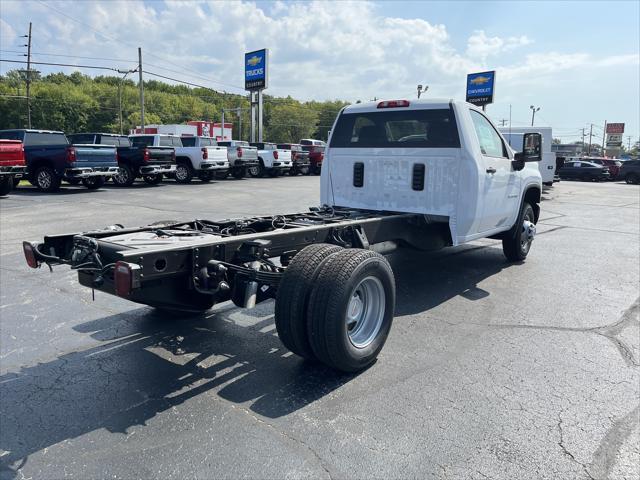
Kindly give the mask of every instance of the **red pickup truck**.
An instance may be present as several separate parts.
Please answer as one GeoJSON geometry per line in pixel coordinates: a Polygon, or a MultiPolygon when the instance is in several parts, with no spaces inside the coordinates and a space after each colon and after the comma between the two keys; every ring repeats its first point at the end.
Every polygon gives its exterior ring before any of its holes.
{"type": "Polygon", "coordinates": [[[15,183],[19,182],[19,180],[26,172],[24,149],[22,142],[15,140],[4,140],[0,139],[0,196],[6,196],[13,188],[15,183]]]}

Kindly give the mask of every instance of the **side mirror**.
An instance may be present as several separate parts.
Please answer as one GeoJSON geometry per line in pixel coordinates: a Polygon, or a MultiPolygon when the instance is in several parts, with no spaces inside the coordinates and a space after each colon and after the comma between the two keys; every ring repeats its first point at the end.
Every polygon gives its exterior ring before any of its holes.
{"type": "Polygon", "coordinates": [[[541,161],[542,157],[541,151],[542,137],[540,133],[526,133],[523,137],[523,143],[521,151],[516,153],[514,159],[517,162],[536,162],[541,161]]]}

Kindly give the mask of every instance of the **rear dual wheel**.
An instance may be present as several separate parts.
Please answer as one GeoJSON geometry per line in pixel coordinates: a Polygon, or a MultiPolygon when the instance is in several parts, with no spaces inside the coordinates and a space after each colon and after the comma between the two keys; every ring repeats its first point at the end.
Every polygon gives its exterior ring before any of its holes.
{"type": "Polygon", "coordinates": [[[307,246],[292,260],[280,284],[276,301],[276,326],[280,337],[287,348],[305,358],[318,360],[334,369],[347,372],[354,372],[364,369],[374,362],[385,342],[391,327],[395,302],[395,284],[392,270],[385,258],[379,254],[368,250],[347,249],[325,244],[307,246]]]}

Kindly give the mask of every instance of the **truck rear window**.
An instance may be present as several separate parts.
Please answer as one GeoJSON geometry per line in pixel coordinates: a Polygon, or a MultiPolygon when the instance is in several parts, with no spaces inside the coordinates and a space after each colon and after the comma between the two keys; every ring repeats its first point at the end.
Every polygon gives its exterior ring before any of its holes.
{"type": "Polygon", "coordinates": [[[152,136],[142,136],[140,137],[130,137],[131,145],[135,147],[140,147],[153,146],[154,141],[154,137],[152,136]]]}
{"type": "Polygon", "coordinates": [[[121,147],[129,146],[130,144],[128,137],[105,136],[101,136],[100,141],[101,145],[107,145],[121,147]]]}
{"type": "Polygon", "coordinates": [[[61,133],[48,133],[30,132],[26,132],[24,142],[25,145],[68,145],[69,143],[65,135],[61,133]]]}
{"type": "Polygon", "coordinates": [[[460,143],[454,114],[451,109],[434,109],[430,110],[384,111],[353,113],[340,114],[332,136],[330,147],[337,148],[460,148],[460,143]]]}

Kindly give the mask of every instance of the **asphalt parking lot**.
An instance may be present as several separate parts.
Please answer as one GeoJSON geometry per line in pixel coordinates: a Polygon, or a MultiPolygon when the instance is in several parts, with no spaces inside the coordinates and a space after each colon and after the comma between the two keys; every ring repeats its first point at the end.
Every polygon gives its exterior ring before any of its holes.
{"type": "Polygon", "coordinates": [[[80,287],[68,268],[29,270],[23,260],[20,241],[51,234],[85,230],[117,223],[131,226],[172,219],[205,218],[295,212],[318,203],[319,177],[284,177],[185,185],[167,184],[124,189],[108,187],[92,193],[81,187],[67,187],[55,195],[22,188],[0,201],[0,327],[0,478],[282,478],[637,479],[640,474],[640,324],[638,316],[639,279],[640,187],[621,183],[562,182],[545,191],[538,235],[525,264],[506,264],[498,241],[487,240],[434,253],[399,252],[389,257],[397,277],[398,296],[394,326],[377,363],[360,375],[344,375],[306,363],[283,348],[276,337],[271,300],[252,310],[240,310],[225,302],[205,315],[181,318],[161,316],[152,309],[99,293],[80,287]]]}

